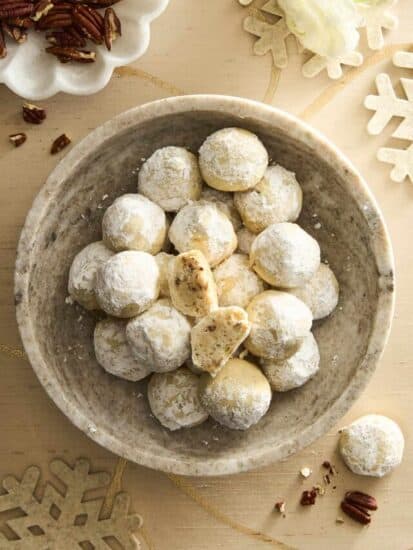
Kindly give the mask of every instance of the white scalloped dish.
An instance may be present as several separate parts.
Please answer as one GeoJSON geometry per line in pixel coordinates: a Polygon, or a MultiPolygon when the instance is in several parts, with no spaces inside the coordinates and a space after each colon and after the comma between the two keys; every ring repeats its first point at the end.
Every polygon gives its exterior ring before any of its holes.
{"type": "Polygon", "coordinates": [[[122,23],[122,37],[115,41],[111,51],[107,50],[104,45],[97,46],[89,42],[87,48],[96,51],[96,62],[92,64],[80,64],[74,63],[62,64],[53,56],[44,51],[48,44],[43,33],[30,32],[27,40],[24,44],[18,45],[7,41],[8,53],[6,58],[0,60],[0,83],[4,83],[7,87],[20,96],[30,100],[39,100],[48,98],[59,92],[64,92],[75,95],[87,95],[95,93],[103,89],[108,83],[115,68],[129,64],[142,56],[148,47],[150,38],[150,23],[163,12],[170,0],[122,0],[115,7],[116,12],[122,23]]]}

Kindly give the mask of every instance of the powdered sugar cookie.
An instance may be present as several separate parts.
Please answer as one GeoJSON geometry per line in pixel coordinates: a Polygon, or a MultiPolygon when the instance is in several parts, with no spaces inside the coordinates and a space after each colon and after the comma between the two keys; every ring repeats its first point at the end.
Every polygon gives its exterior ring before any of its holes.
{"type": "Polygon", "coordinates": [[[148,385],[148,399],[152,412],[162,425],[173,431],[183,428],[187,428],[199,425],[208,418],[208,414],[203,407],[198,396],[198,392],[199,378],[185,367],[182,367],[172,372],[164,373],[156,373],[152,376],[148,385]]]}
{"type": "Polygon", "coordinates": [[[103,217],[102,224],[103,241],[108,247],[116,251],[129,250],[140,250],[151,254],[155,254],[161,250],[164,244],[167,232],[167,227],[165,213],[159,206],[142,195],[136,194],[126,194],[116,199],[106,211],[103,217]]]}
{"type": "Polygon", "coordinates": [[[98,271],[96,275],[96,285],[95,289],[98,302],[101,308],[110,315],[118,317],[132,317],[145,311],[157,298],[159,294],[159,270],[154,257],[145,252],[137,251],[125,251],[112,256],[98,271]]]}
{"type": "Polygon", "coordinates": [[[80,251],[75,257],[73,261],[69,272],[68,291],[71,297],[86,309],[91,310],[99,309],[99,305],[96,298],[95,291],[95,280],[97,270],[108,260],[114,255],[113,251],[109,250],[101,240],[90,244],[80,251]]]}
{"type": "Polygon", "coordinates": [[[133,355],[139,362],[149,366],[156,372],[165,372],[174,370],[183,365],[190,355],[190,344],[191,326],[183,314],[175,309],[169,299],[157,300],[148,310],[137,317],[129,321],[126,328],[126,337],[133,355]]]}
{"type": "Polygon", "coordinates": [[[97,323],[94,332],[94,348],[97,361],[107,372],[121,378],[135,382],[144,378],[152,372],[151,366],[140,362],[133,356],[126,338],[126,321],[120,319],[108,318],[97,323]]]}
{"type": "Polygon", "coordinates": [[[268,165],[268,155],[266,149],[256,135],[246,130],[238,128],[224,128],[210,135],[203,143],[199,151],[199,164],[203,178],[209,186],[222,191],[242,191],[252,188],[261,180],[268,165]]]}
{"type": "Polygon", "coordinates": [[[272,394],[269,383],[259,368],[249,362],[238,359],[230,359],[214,378],[204,374],[201,381],[200,397],[205,410],[218,422],[230,428],[244,430],[257,423],[267,411],[271,402],[272,394]]]}
{"type": "Polygon", "coordinates": [[[226,215],[221,212],[214,203],[208,203],[203,201],[200,203],[196,203],[186,206],[179,211],[172,223],[169,232],[169,238],[179,252],[184,252],[195,249],[199,250],[203,253],[210,265],[215,266],[233,253],[237,246],[237,239],[232,224],[226,215]]]}
{"type": "Polygon", "coordinates": [[[198,165],[197,159],[194,154],[181,147],[169,146],[156,150],[142,166],[139,172],[138,192],[155,202],[164,210],[168,212],[176,212],[191,201],[198,200],[201,193],[202,180],[198,165]]]}

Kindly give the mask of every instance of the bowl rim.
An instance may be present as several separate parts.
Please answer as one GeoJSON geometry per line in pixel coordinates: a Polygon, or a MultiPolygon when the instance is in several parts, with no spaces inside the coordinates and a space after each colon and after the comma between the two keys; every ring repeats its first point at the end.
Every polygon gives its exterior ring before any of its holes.
{"type": "Polygon", "coordinates": [[[118,455],[138,464],[166,472],[187,475],[213,475],[232,474],[264,466],[285,458],[306,446],[328,431],[349,409],[367,385],[387,342],[391,326],[395,303],[394,282],[394,261],[391,243],[382,214],[366,182],[353,165],[329,140],[318,131],[289,113],[253,100],[229,96],[204,94],[164,98],[133,108],[108,121],[93,131],[74,147],[52,172],[38,193],[27,215],[18,244],[15,271],[15,297],[17,322],[22,342],[29,360],[40,382],[59,409],[80,429],[97,443],[118,455]],[[214,458],[197,457],[190,460],[182,460],[173,456],[159,456],[121,441],[100,427],[70,400],[70,394],[66,395],[56,379],[51,373],[36,341],[33,323],[30,313],[28,288],[33,258],[33,246],[47,206],[66,178],[82,161],[113,137],[146,121],[166,115],[209,110],[232,114],[246,119],[251,118],[279,128],[287,133],[290,137],[317,149],[328,163],[334,162],[336,171],[341,174],[346,189],[354,199],[367,222],[371,247],[375,258],[379,280],[376,313],[373,321],[367,350],[358,368],[345,390],[317,420],[302,431],[275,448],[267,447],[259,449],[255,452],[249,450],[245,458],[236,457],[214,458]]]}

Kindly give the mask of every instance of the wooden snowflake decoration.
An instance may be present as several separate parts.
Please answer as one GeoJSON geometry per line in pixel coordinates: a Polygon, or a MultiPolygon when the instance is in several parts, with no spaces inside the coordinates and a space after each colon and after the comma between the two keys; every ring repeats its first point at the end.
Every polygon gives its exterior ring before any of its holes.
{"type": "Polygon", "coordinates": [[[120,493],[115,496],[110,517],[100,517],[104,498],[89,497],[89,491],[99,489],[107,485],[111,478],[106,472],[90,473],[90,463],[86,460],[78,459],[72,469],[62,460],[53,460],[50,465],[50,470],[65,488],[64,493],[60,492],[53,483],[47,482],[41,497],[37,496],[41,469],[37,467],[28,467],[20,481],[11,475],[3,479],[2,486],[6,492],[0,496],[0,512],[19,511],[18,518],[14,512],[14,519],[9,519],[3,524],[10,537],[0,532],[0,550],[73,550],[77,548],[89,548],[100,549],[121,548],[125,550],[137,550],[140,546],[134,534],[141,525],[141,518],[136,514],[129,514],[129,496],[125,493],[120,493]]]}
{"type": "MultiPolygon", "coordinates": [[[[379,160],[395,165],[390,175],[393,181],[402,182],[407,176],[413,183],[413,79],[401,78],[400,81],[405,97],[398,97],[388,74],[383,73],[376,76],[377,95],[371,95],[367,96],[364,103],[365,107],[375,112],[368,124],[368,132],[373,135],[378,135],[384,130],[393,118],[401,118],[402,120],[393,133],[392,137],[412,142],[406,149],[392,148],[380,148],[377,155],[379,160]]],[[[393,63],[397,66],[402,68],[413,69],[413,52],[396,52],[393,58],[393,63]]]]}
{"type": "MultiPolygon", "coordinates": [[[[259,38],[254,45],[253,51],[257,55],[264,55],[271,51],[274,64],[277,68],[282,69],[286,67],[288,62],[288,53],[287,40],[291,33],[285,21],[283,12],[279,7],[276,0],[268,0],[258,10],[254,9],[254,13],[246,17],[244,21],[244,29],[259,38]],[[266,18],[267,13],[271,19],[266,18]]],[[[384,43],[383,29],[394,29],[397,24],[397,18],[389,12],[389,8],[397,2],[397,0],[384,0],[376,5],[357,2],[356,6],[360,16],[360,27],[366,29],[368,46],[372,49],[379,49],[383,47],[384,43]]],[[[303,76],[311,78],[316,76],[325,70],[330,79],[340,79],[343,73],[343,66],[357,67],[363,63],[363,55],[356,50],[338,58],[329,58],[314,54],[304,62],[302,69],[303,76]]],[[[239,0],[240,4],[245,6],[250,4],[245,0],[239,0]]],[[[297,38],[299,52],[304,51],[297,38]]]]}

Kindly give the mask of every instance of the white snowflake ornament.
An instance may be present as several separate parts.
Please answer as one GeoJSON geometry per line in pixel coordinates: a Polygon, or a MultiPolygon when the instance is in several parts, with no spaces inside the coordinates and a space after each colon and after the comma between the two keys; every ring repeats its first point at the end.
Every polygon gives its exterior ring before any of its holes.
{"type": "Polygon", "coordinates": [[[383,73],[376,76],[376,84],[379,95],[370,95],[365,98],[364,106],[368,109],[376,111],[368,124],[368,132],[372,135],[377,135],[381,133],[393,117],[400,117],[404,119],[392,134],[392,136],[401,139],[413,140],[413,80],[401,78],[401,84],[406,95],[407,99],[398,97],[395,92],[390,78],[388,74],[383,73]]]}
{"type": "Polygon", "coordinates": [[[355,67],[360,66],[363,62],[363,57],[361,53],[356,51],[354,51],[338,58],[329,58],[316,55],[312,56],[307,62],[303,64],[302,73],[306,78],[311,78],[317,75],[325,69],[330,79],[339,79],[343,74],[342,64],[355,67]]]}
{"type": "Polygon", "coordinates": [[[398,18],[389,12],[388,10],[397,3],[397,0],[355,0],[355,4],[358,12],[361,18],[360,28],[361,27],[366,29],[367,41],[369,48],[373,50],[380,50],[384,45],[384,40],[383,29],[392,30],[396,28],[398,24],[398,18]]]}
{"type": "Polygon", "coordinates": [[[287,67],[288,57],[286,42],[286,38],[291,34],[283,18],[279,19],[276,23],[272,24],[262,21],[255,16],[248,16],[244,21],[244,30],[259,37],[254,46],[254,53],[257,55],[264,55],[270,51],[273,57],[274,65],[281,69],[287,67]]]}
{"type": "Polygon", "coordinates": [[[413,143],[406,150],[391,148],[380,148],[376,157],[381,161],[395,165],[390,175],[392,180],[396,182],[402,182],[407,176],[413,184],[413,143]]]}

